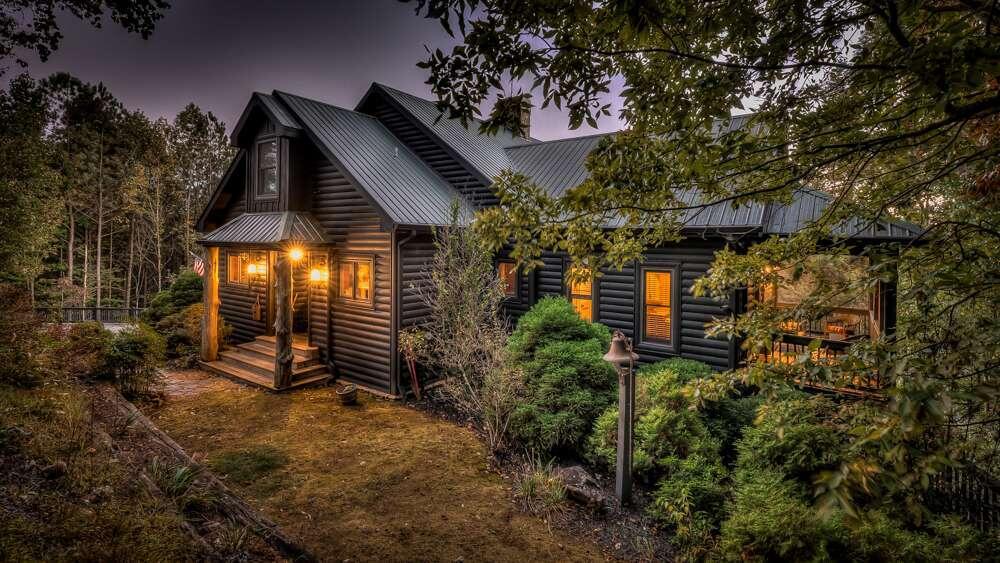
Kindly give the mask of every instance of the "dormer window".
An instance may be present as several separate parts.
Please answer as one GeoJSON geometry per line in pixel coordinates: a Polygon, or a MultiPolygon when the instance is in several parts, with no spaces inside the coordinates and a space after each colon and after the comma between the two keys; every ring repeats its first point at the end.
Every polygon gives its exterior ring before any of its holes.
{"type": "Polygon", "coordinates": [[[277,197],[279,188],[278,183],[278,139],[268,139],[257,143],[257,156],[256,160],[257,164],[257,181],[256,194],[258,198],[264,199],[277,197]]]}

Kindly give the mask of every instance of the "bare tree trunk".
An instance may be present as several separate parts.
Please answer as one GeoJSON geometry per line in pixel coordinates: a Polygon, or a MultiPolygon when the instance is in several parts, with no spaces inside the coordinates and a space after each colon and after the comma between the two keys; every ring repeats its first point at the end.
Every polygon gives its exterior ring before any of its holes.
{"type": "Polygon", "coordinates": [[[102,291],[102,274],[101,270],[102,262],[102,241],[104,216],[103,207],[103,130],[100,135],[99,150],[98,195],[96,258],[95,264],[96,268],[95,276],[96,280],[96,306],[101,307],[102,291]]]}
{"type": "Polygon", "coordinates": [[[157,275],[156,279],[157,291],[162,291],[163,269],[162,246],[163,231],[162,220],[162,203],[160,187],[160,182],[151,177],[150,180],[153,184],[155,197],[154,214],[154,230],[153,235],[155,244],[156,264],[157,275]]]}
{"type": "Polygon", "coordinates": [[[67,277],[69,280],[71,286],[74,282],[75,226],[75,213],[72,206],[67,205],[69,223],[68,228],[67,271],[67,277]]]}
{"type": "Polygon", "coordinates": [[[109,240],[109,246],[107,267],[108,277],[105,293],[109,298],[113,298],[114,290],[114,262],[113,258],[114,254],[114,239],[115,231],[113,223],[110,227],[108,236],[109,240]]]}
{"type": "Polygon", "coordinates": [[[134,221],[130,219],[129,224],[129,245],[128,256],[127,273],[125,287],[125,296],[124,303],[127,308],[131,302],[133,269],[135,238],[135,228],[134,221]]]}
{"type": "Polygon", "coordinates": [[[291,262],[286,252],[279,252],[275,268],[275,319],[274,323],[276,350],[274,380],[274,388],[279,389],[287,388],[291,383],[293,358],[292,345],[292,319],[291,286],[292,282],[291,267],[291,262]]]}
{"type": "Polygon", "coordinates": [[[90,232],[89,227],[85,229],[85,239],[84,244],[85,248],[84,253],[83,276],[82,282],[83,288],[83,301],[82,306],[85,306],[89,295],[88,277],[89,267],[90,232]]]}

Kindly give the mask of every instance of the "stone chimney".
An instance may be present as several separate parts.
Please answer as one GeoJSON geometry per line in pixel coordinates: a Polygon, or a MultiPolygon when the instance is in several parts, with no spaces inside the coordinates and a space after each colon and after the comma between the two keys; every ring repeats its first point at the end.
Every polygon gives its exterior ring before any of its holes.
{"type": "Polygon", "coordinates": [[[521,96],[520,113],[520,118],[521,136],[525,138],[530,138],[531,113],[532,106],[531,101],[532,97],[530,93],[526,93],[521,96]]]}

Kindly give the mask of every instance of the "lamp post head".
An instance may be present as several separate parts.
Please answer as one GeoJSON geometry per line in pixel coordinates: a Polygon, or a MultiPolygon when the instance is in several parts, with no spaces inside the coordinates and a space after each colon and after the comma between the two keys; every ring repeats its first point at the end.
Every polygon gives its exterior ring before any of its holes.
{"type": "Polygon", "coordinates": [[[639,356],[631,351],[627,337],[620,331],[615,331],[612,338],[608,352],[602,358],[617,367],[621,367],[637,360],[639,356]]]}

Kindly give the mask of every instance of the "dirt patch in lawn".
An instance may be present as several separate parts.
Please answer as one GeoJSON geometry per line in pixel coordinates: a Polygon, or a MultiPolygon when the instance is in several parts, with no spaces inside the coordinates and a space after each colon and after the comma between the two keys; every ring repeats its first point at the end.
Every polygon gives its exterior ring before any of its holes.
{"type": "Polygon", "coordinates": [[[152,419],[188,451],[203,460],[237,490],[322,559],[472,561],[562,560],[587,561],[607,559],[600,546],[587,538],[570,536],[549,527],[543,519],[520,512],[513,500],[510,484],[490,469],[486,449],[469,429],[396,403],[361,394],[358,407],[341,407],[332,388],[307,389],[279,395],[244,387],[197,371],[167,372],[167,399],[149,413],[152,419]]]}

